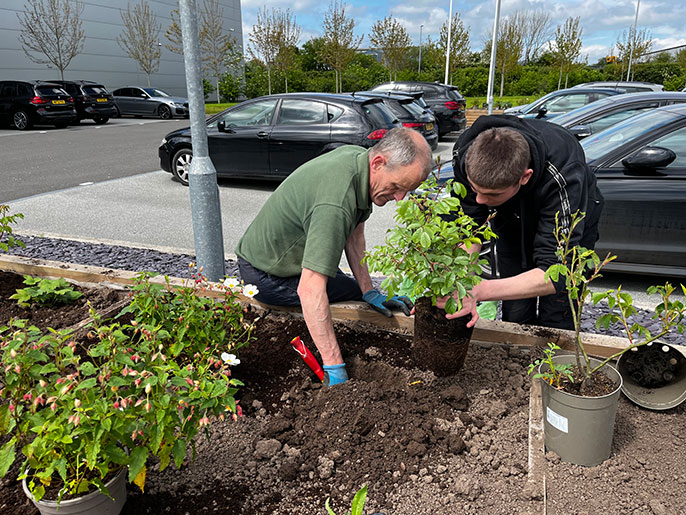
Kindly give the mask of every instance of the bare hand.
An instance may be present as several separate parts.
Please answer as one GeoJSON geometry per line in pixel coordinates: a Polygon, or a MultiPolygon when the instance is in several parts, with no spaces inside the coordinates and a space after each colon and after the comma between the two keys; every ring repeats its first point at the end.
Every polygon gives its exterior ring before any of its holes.
{"type": "MultiPolygon", "coordinates": [[[[474,326],[478,320],[479,316],[476,308],[477,304],[475,300],[472,296],[469,295],[462,299],[462,309],[452,314],[446,314],[446,319],[453,319],[465,316],[471,314],[471,320],[467,323],[467,327],[470,328],[474,326]]],[[[437,298],[436,306],[444,310],[447,301],[450,297],[437,298]]]]}

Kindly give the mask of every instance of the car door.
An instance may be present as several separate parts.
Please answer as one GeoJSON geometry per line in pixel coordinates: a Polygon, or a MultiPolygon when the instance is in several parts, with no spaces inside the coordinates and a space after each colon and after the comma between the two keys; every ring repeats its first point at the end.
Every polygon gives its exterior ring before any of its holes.
{"type": "Polygon", "coordinates": [[[278,99],[270,98],[240,104],[212,121],[208,126],[208,142],[210,156],[218,174],[222,176],[258,177],[270,177],[269,158],[269,137],[271,130],[271,125],[278,99]]]}
{"type": "Polygon", "coordinates": [[[269,139],[270,171],[273,176],[284,178],[302,164],[321,154],[331,140],[331,131],[328,112],[326,103],[308,99],[287,99],[282,100],[276,120],[269,139]]]}
{"type": "Polygon", "coordinates": [[[156,105],[156,102],[152,101],[147,93],[142,88],[131,88],[131,95],[130,100],[132,108],[132,113],[139,115],[147,115],[155,113],[152,108],[153,104],[156,105]]]}
{"type": "Polygon", "coordinates": [[[14,83],[7,81],[0,82],[0,123],[5,126],[11,122],[11,115],[12,105],[16,90],[14,83]]]}
{"type": "Polygon", "coordinates": [[[600,224],[600,239],[597,245],[598,255],[604,255],[608,252],[617,253],[619,262],[643,264],[665,267],[683,267],[686,262],[686,168],[686,127],[682,127],[648,141],[617,159],[611,165],[596,171],[599,186],[606,201],[600,224]],[[677,157],[674,161],[665,167],[654,169],[628,169],[621,161],[645,147],[660,147],[672,150],[677,157]]]}
{"type": "Polygon", "coordinates": [[[132,96],[132,88],[121,88],[114,91],[113,95],[118,108],[121,114],[133,114],[133,109],[131,96],[132,96]]]}

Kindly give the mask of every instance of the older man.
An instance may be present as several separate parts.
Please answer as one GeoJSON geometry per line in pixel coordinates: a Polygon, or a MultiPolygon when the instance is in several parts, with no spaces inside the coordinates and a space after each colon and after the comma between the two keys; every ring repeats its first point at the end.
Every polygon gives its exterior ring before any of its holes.
{"type": "Polygon", "coordinates": [[[348,378],[341,352],[336,339],[329,307],[330,302],[363,299],[386,316],[391,316],[390,308],[401,308],[407,315],[412,305],[407,298],[394,297],[386,302],[386,297],[373,288],[367,267],[361,263],[365,250],[364,222],[372,213],[372,204],[383,206],[390,200],[400,200],[427,178],[431,163],[431,150],[421,134],[410,129],[398,128],[392,130],[375,146],[370,149],[354,146],[343,146],[303,164],[281,184],[268,200],[239,242],[236,251],[243,280],[256,285],[259,291],[256,299],[268,304],[285,306],[300,305],[311,336],[322,357],[326,379],[329,385],[345,382],[348,378]],[[337,268],[344,250],[355,279],[345,275],[337,268]]]}

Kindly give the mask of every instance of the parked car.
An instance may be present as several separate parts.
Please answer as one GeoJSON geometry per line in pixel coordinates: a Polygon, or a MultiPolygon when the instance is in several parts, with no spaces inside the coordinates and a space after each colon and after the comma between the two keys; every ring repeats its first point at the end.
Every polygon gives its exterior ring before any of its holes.
{"type": "Polygon", "coordinates": [[[372,97],[381,98],[385,104],[401,123],[403,127],[410,128],[419,131],[424,137],[432,150],[436,149],[438,145],[438,134],[434,116],[426,111],[415,101],[414,97],[408,95],[385,92],[364,91],[352,93],[355,96],[372,97]]]}
{"type": "MultiPolygon", "coordinates": [[[[625,120],[582,141],[587,162],[595,172],[605,203],[599,224],[600,237],[595,250],[601,257],[610,252],[619,256],[605,268],[611,271],[686,278],[686,104],[656,108],[625,120]]],[[[454,178],[452,162],[445,162],[440,169],[440,183],[454,178]]],[[[418,189],[414,194],[422,193],[418,189]]]]}
{"type": "Polygon", "coordinates": [[[529,104],[508,108],[504,110],[504,114],[516,116],[523,118],[535,118],[548,120],[560,115],[598,100],[606,97],[625,93],[625,91],[620,89],[586,88],[568,88],[559,90],[549,93],[529,104]]]}
{"type": "Polygon", "coordinates": [[[117,113],[113,97],[107,90],[104,85],[95,82],[82,80],[74,81],[68,81],[58,80],[53,82],[59,85],[73,97],[77,116],[73,123],[78,123],[84,119],[93,119],[96,124],[104,124],[117,113]]]}
{"type": "Polygon", "coordinates": [[[598,81],[596,82],[591,82],[575,85],[574,88],[605,88],[622,89],[627,93],[652,92],[660,92],[664,91],[664,86],[661,84],[657,84],[648,82],[636,81],[598,81]]]}
{"type": "Polygon", "coordinates": [[[157,116],[163,119],[170,119],[177,116],[188,118],[189,114],[188,99],[181,97],[175,97],[157,88],[151,88],[133,87],[130,86],[114,90],[113,93],[117,111],[117,116],[125,115],[144,116],[157,116]]]}
{"type": "Polygon", "coordinates": [[[431,109],[438,125],[439,138],[452,131],[460,131],[466,128],[466,119],[465,112],[466,102],[456,86],[437,83],[414,81],[398,81],[380,84],[370,89],[373,91],[394,92],[411,94],[421,92],[425,101],[431,109]]]}
{"type": "Polygon", "coordinates": [[[73,98],[57,84],[37,81],[19,81],[5,80],[0,82],[0,123],[7,125],[11,124],[18,130],[28,130],[35,124],[53,125],[59,128],[66,127],[76,116],[73,98]]]}
{"type": "MultiPolygon", "coordinates": [[[[219,177],[253,178],[282,180],[302,164],[337,147],[348,144],[372,147],[392,128],[401,126],[395,115],[384,105],[382,99],[341,94],[309,93],[292,93],[259,97],[236,105],[208,119],[207,125],[209,153],[219,177]]],[[[163,139],[158,151],[162,168],[183,184],[188,184],[188,174],[192,157],[191,136],[190,127],[171,132],[163,139]]]]}
{"type": "Polygon", "coordinates": [[[590,136],[626,119],[652,109],[668,105],[686,103],[686,93],[680,92],[649,92],[625,94],[612,96],[602,99],[559,116],[552,119],[552,123],[558,124],[568,129],[580,139],[590,136]]]}

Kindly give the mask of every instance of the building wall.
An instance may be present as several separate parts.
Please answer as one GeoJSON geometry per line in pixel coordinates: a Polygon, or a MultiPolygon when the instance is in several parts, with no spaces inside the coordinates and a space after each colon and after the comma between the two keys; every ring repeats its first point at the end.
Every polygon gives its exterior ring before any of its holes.
{"type": "MultiPolygon", "coordinates": [[[[110,90],[129,85],[147,86],[147,75],[138,68],[138,63],[126,55],[116,40],[124,28],[120,13],[130,4],[132,9],[141,0],[81,0],[84,7],[81,17],[85,34],[83,51],[73,59],[64,73],[65,80],[91,80],[102,83],[110,90]]],[[[60,78],[59,70],[45,65],[36,64],[25,55],[19,40],[20,30],[18,15],[23,12],[25,0],[0,0],[0,79],[51,80],[60,78]]],[[[171,24],[171,10],[178,8],[178,0],[147,0],[161,27],[159,42],[162,43],[159,70],[151,75],[151,85],[164,90],[173,95],[186,96],[186,91],[183,56],[169,51],[164,45],[167,41],[165,31],[171,24]]],[[[236,38],[242,50],[243,43],[240,0],[218,0],[224,15],[224,29],[236,38]]],[[[202,5],[202,0],[196,0],[197,5],[202,5]]]]}

